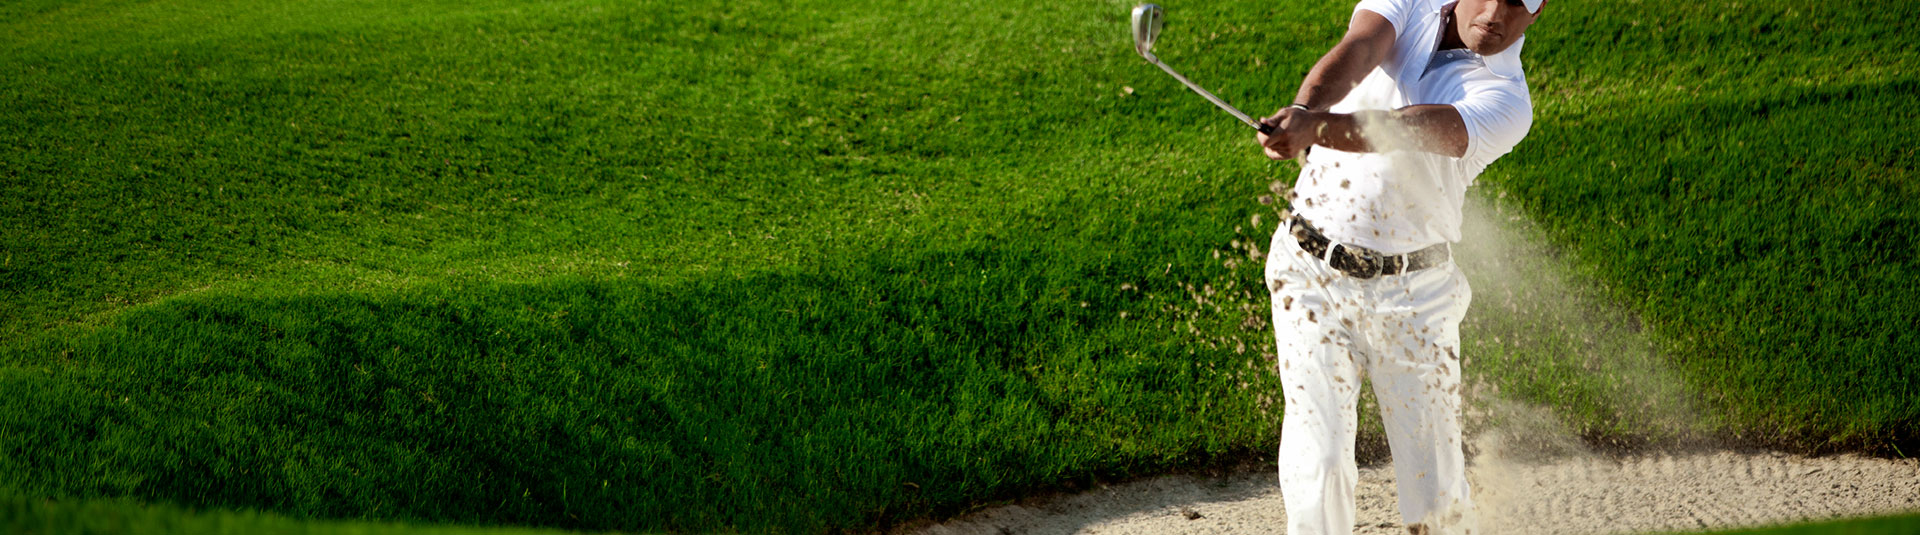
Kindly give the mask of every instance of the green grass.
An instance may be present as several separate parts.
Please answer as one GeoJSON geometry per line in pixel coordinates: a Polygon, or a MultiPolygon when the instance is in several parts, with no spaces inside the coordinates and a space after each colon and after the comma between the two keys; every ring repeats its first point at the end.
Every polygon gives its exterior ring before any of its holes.
{"type": "MultiPolygon", "coordinates": [[[[1041,487],[1160,471],[1269,452],[1278,442],[1263,328],[1256,262],[1233,262],[1278,219],[1254,199],[1297,168],[1264,162],[1241,129],[1131,54],[1122,29],[1127,3],[749,2],[671,4],[576,1],[443,3],[29,2],[0,6],[0,285],[0,492],[73,501],[116,499],[327,518],[633,530],[831,531],[952,513],[1041,487]]],[[[1687,5],[1556,6],[1528,40],[1537,121],[1527,142],[1482,177],[1502,208],[1532,217],[1594,299],[1626,303],[1628,313],[1481,306],[1466,330],[1471,375],[1519,399],[1551,406],[1587,436],[1633,439],[1662,425],[1615,370],[1659,370],[1648,382],[1697,403],[1701,429],[1807,448],[1890,448],[1920,437],[1911,328],[1920,313],[1898,274],[1914,270],[1915,198],[1912,181],[1916,57],[1897,13],[1864,4],[1809,13],[1785,2],[1721,9],[1687,5]],[[1606,318],[1600,331],[1548,327],[1585,316],[1606,318]]],[[[1343,26],[1346,5],[1173,5],[1161,57],[1248,109],[1277,106],[1343,26]]]]}
{"type": "Polygon", "coordinates": [[[1920,533],[1920,514],[1901,515],[1832,521],[1803,523],[1783,526],[1722,531],[1715,531],[1713,535],[1910,535],[1920,533]]]}
{"type": "MultiPolygon", "coordinates": [[[[1155,109],[1072,69],[1077,55],[1036,55],[1010,66],[972,40],[937,49],[904,44],[950,40],[957,28],[982,27],[1018,12],[977,10],[968,26],[910,27],[895,51],[866,47],[869,35],[912,13],[847,5],[800,10],[751,3],[707,10],[573,3],[470,7],[427,18],[377,13],[338,24],[322,9],[226,28],[236,36],[138,34],[88,53],[25,38],[15,44],[21,112],[8,134],[36,144],[12,154],[26,206],[10,210],[9,249],[36,260],[8,263],[24,310],[7,363],[0,483],[27,495],[78,498],[117,496],[197,506],[262,508],[305,517],[381,518],[583,528],[817,531],[923,516],[1065,480],[1150,471],[1267,449],[1275,417],[1239,391],[1238,374],[1258,383],[1257,352],[1195,354],[1156,309],[1186,298],[1174,282],[1198,277],[1232,232],[1211,224],[1249,209],[1210,201],[1231,185],[1249,202],[1265,180],[1195,173],[1207,160],[1242,151],[1168,155],[1158,132],[1121,136],[1066,124],[1083,98],[1126,114],[1155,109]],[[980,82],[1019,90],[1025,99],[971,91],[980,82]],[[1026,142],[999,138],[1009,124],[1029,133],[1026,142]]],[[[1111,20],[1094,17],[1066,36],[1048,24],[1022,25],[1010,38],[1050,47],[1103,49],[1111,20]]],[[[55,15],[35,20],[50,35],[113,22],[55,15]]],[[[197,6],[176,24],[219,15],[221,6],[197,6]]]]}
{"type": "Polygon", "coordinates": [[[14,497],[0,499],[0,532],[18,535],[241,535],[267,533],[290,535],[381,535],[558,535],[575,532],[547,529],[465,527],[453,525],[426,525],[386,522],[319,521],[291,518],[283,515],[253,511],[198,511],[169,506],[144,504],[123,500],[96,500],[81,502],[62,502],[14,497]]]}

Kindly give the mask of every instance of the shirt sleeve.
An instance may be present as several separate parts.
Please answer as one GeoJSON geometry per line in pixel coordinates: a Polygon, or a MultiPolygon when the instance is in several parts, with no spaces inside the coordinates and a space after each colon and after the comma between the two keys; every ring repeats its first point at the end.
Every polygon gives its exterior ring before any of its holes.
{"type": "Polygon", "coordinates": [[[1394,29],[1396,41],[1405,30],[1409,23],[1411,17],[1416,14],[1415,2],[1407,0],[1363,0],[1355,7],[1355,16],[1360,10],[1370,11],[1381,16],[1390,22],[1394,29]]]}
{"type": "Polygon", "coordinates": [[[1468,147],[1461,160],[1477,168],[1483,168],[1512,150],[1528,133],[1532,119],[1531,101],[1523,79],[1489,79],[1468,82],[1464,97],[1453,105],[1462,118],[1468,134],[1468,147]]]}

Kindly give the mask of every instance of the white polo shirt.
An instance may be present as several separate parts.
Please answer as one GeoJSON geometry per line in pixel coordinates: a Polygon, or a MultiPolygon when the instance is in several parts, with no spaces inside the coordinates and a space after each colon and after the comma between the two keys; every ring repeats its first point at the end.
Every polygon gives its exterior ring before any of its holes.
{"type": "Polygon", "coordinates": [[[1387,59],[1331,111],[1345,113],[1368,109],[1390,110],[1415,104],[1451,104],[1462,115],[1468,135],[1468,147],[1460,159],[1412,150],[1390,150],[1380,153],[1348,153],[1316,145],[1308,154],[1295,187],[1294,212],[1306,218],[1333,241],[1395,254],[1411,252],[1436,243],[1459,241],[1465,190],[1488,164],[1511,150],[1526,134],[1533,119],[1530,98],[1519,59],[1524,37],[1494,58],[1463,51],[1455,52],[1453,60],[1433,63],[1448,3],[1441,0],[1362,0],[1356,8],[1380,14],[1394,26],[1396,44],[1387,59]]]}

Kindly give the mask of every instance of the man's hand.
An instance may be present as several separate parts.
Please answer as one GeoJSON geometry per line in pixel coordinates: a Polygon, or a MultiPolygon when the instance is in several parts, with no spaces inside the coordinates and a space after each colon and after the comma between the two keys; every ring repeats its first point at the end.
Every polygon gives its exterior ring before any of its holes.
{"type": "Polygon", "coordinates": [[[1270,117],[1262,119],[1262,123],[1272,127],[1273,135],[1256,133],[1257,139],[1262,146],[1266,155],[1273,160],[1283,160],[1295,158],[1305,153],[1308,148],[1317,143],[1317,139],[1325,113],[1306,110],[1295,107],[1287,107],[1270,117]]]}

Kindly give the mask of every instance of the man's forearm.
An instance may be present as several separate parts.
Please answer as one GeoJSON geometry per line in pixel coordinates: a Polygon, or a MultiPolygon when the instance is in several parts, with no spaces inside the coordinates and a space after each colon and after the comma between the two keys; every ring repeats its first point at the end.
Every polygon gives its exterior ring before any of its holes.
{"type": "Polygon", "coordinates": [[[1416,105],[1393,111],[1370,110],[1347,114],[1308,111],[1313,144],[1347,152],[1385,152],[1397,150],[1419,151],[1457,157],[1465,153],[1467,142],[1464,122],[1456,109],[1447,105],[1416,105]]]}
{"type": "Polygon", "coordinates": [[[1347,152],[1373,152],[1372,145],[1362,130],[1362,124],[1376,120],[1376,116],[1384,113],[1364,111],[1352,114],[1320,113],[1315,118],[1313,144],[1347,152]]]}

